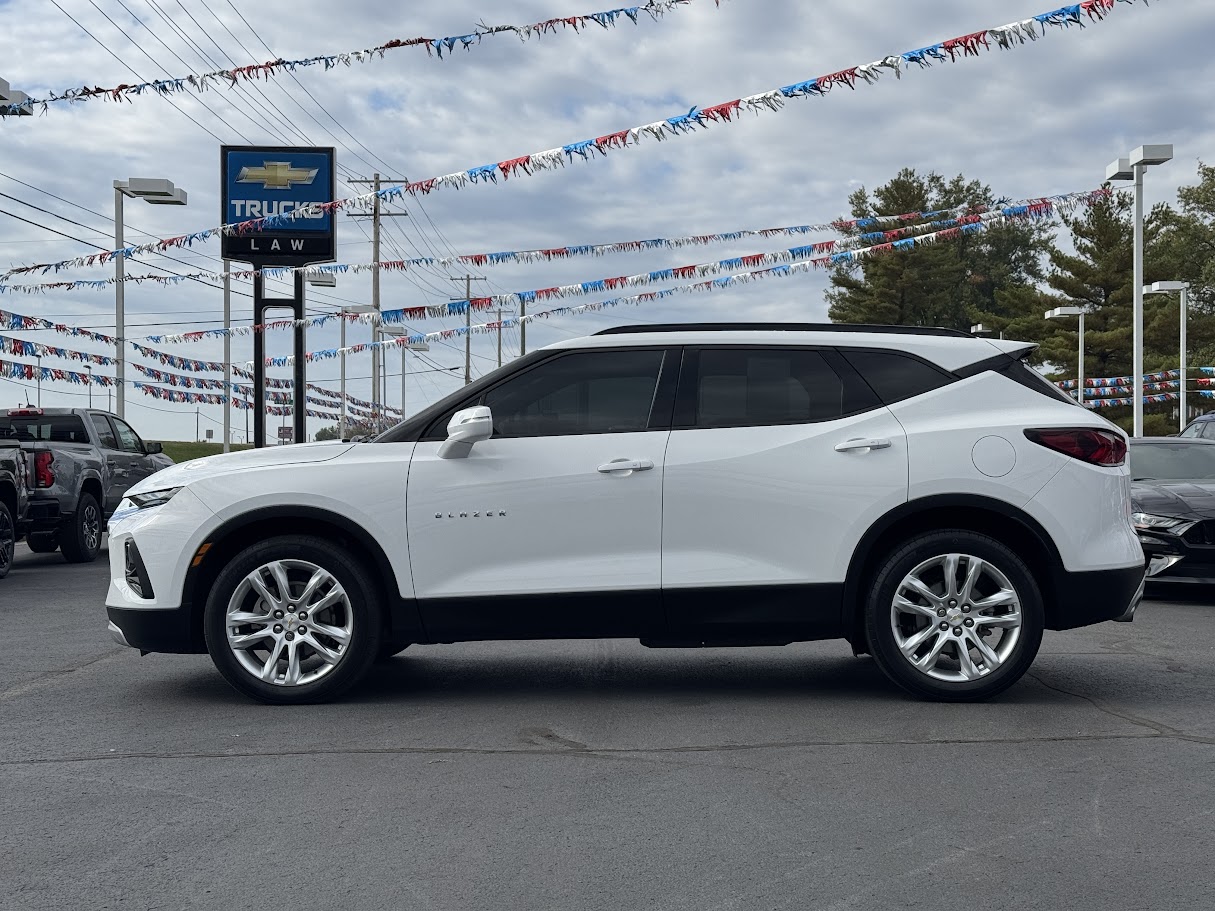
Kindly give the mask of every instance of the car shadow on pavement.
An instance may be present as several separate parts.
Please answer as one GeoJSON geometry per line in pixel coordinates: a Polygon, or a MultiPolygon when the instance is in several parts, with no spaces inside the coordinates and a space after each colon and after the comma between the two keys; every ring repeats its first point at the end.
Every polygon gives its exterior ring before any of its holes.
{"type": "MultiPolygon", "coordinates": [[[[656,657],[671,652],[599,651],[582,656],[529,654],[510,656],[445,655],[438,649],[414,649],[375,665],[364,681],[338,701],[345,704],[371,706],[406,705],[412,707],[482,703],[506,698],[524,701],[653,702],[692,706],[729,701],[741,706],[751,701],[768,705],[777,699],[822,699],[835,703],[920,702],[888,680],[870,657],[840,657],[786,653],[771,648],[747,654],[732,650],[685,652],[673,661],[656,657]]],[[[200,665],[197,673],[179,674],[167,688],[163,679],[144,698],[165,698],[203,704],[254,704],[230,688],[211,667],[200,665]]],[[[1051,707],[1076,701],[1077,696],[1046,686],[1028,677],[991,702],[1051,707]]],[[[1113,676],[1126,676],[1120,685],[1130,686],[1141,676],[1130,668],[1112,670],[1113,676]]]]}

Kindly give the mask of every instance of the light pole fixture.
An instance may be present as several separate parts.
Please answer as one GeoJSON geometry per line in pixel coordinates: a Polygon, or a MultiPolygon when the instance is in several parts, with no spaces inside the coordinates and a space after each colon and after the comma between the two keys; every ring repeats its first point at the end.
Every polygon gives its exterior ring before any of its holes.
{"type": "Polygon", "coordinates": [[[1173,159],[1173,146],[1169,144],[1144,145],[1132,152],[1128,158],[1120,158],[1111,163],[1106,170],[1106,181],[1134,180],[1134,240],[1133,259],[1134,265],[1133,288],[1134,295],[1133,316],[1133,436],[1140,437],[1143,433],[1143,273],[1144,241],[1143,176],[1146,168],[1166,163],[1173,159]]]}
{"type": "Polygon", "coordinates": [[[12,89],[7,81],[0,79],[0,116],[32,116],[32,107],[29,103],[29,99],[26,93],[12,89]]]}
{"type": "MultiPolygon", "coordinates": [[[[354,305],[343,307],[340,313],[340,386],[341,403],[339,423],[339,439],[344,440],[346,436],[346,420],[347,408],[346,385],[346,315],[352,314],[375,313],[378,309],[373,305],[354,305]]],[[[331,287],[336,287],[336,276],[330,276],[334,280],[331,287]]]]}
{"type": "Polygon", "coordinates": [[[1180,361],[1180,429],[1184,430],[1187,423],[1187,350],[1188,297],[1189,284],[1178,281],[1164,281],[1155,283],[1142,289],[1144,295],[1180,292],[1180,328],[1179,339],[1180,361]]]}
{"type": "Polygon", "coordinates": [[[1077,399],[1079,404],[1084,405],[1084,361],[1085,347],[1084,343],[1085,321],[1085,311],[1082,307],[1069,306],[1056,308],[1043,314],[1045,319],[1058,319],[1074,317],[1078,317],[1078,363],[1077,372],[1078,376],[1077,399]]]}
{"type": "MultiPolygon", "coordinates": [[[[422,352],[430,351],[430,346],[423,342],[413,342],[401,345],[401,414],[403,419],[406,415],[407,357],[407,351],[422,352]]],[[[380,331],[383,335],[397,338],[406,337],[410,334],[404,327],[392,325],[381,325],[380,331]]]]}
{"type": "MultiPolygon", "coordinates": [[[[166,179],[146,178],[131,178],[126,181],[113,180],[115,215],[115,249],[120,251],[124,248],[123,227],[123,197],[137,198],[156,205],[187,205],[187,193],[166,179]]],[[[115,256],[116,358],[117,411],[118,417],[125,417],[125,296],[124,292],[125,256],[120,252],[115,256]]]]}
{"type": "Polygon", "coordinates": [[[971,326],[970,331],[973,335],[981,336],[990,334],[991,331],[984,324],[980,323],[971,326]]]}

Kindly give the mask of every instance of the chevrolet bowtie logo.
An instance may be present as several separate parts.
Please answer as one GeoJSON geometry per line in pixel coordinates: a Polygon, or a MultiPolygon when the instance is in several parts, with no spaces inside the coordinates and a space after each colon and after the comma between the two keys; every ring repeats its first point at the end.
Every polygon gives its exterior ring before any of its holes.
{"type": "Polygon", "coordinates": [[[242,167],[237,179],[237,183],[262,183],[266,189],[289,189],[297,183],[307,185],[312,183],[319,169],[293,168],[289,162],[277,161],[265,161],[262,167],[242,167]]]}

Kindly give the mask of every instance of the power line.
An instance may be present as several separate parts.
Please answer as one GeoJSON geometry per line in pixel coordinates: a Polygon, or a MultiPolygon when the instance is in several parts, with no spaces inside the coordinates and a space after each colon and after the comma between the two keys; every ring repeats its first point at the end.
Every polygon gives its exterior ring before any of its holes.
{"type": "MultiPolygon", "coordinates": [[[[101,47],[130,72],[143,82],[149,81],[136,71],[69,13],[55,0],[51,0],[52,4],[91,38],[101,47]]],[[[164,96],[164,100],[176,110],[217,141],[223,143],[222,139],[181,108],[169,96],[164,96]]]]}

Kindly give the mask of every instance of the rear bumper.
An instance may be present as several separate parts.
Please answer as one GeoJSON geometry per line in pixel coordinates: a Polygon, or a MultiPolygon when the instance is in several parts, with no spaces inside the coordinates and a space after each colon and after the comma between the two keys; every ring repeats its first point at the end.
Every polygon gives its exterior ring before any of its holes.
{"type": "Polygon", "coordinates": [[[1123,568],[1088,572],[1060,572],[1055,581],[1055,607],[1049,628],[1056,630],[1073,629],[1108,621],[1130,622],[1143,597],[1146,570],[1143,564],[1123,568]]]}
{"type": "Polygon", "coordinates": [[[30,498],[26,519],[26,532],[31,533],[47,532],[57,530],[62,523],[64,517],[58,499],[46,499],[30,498]]]}

